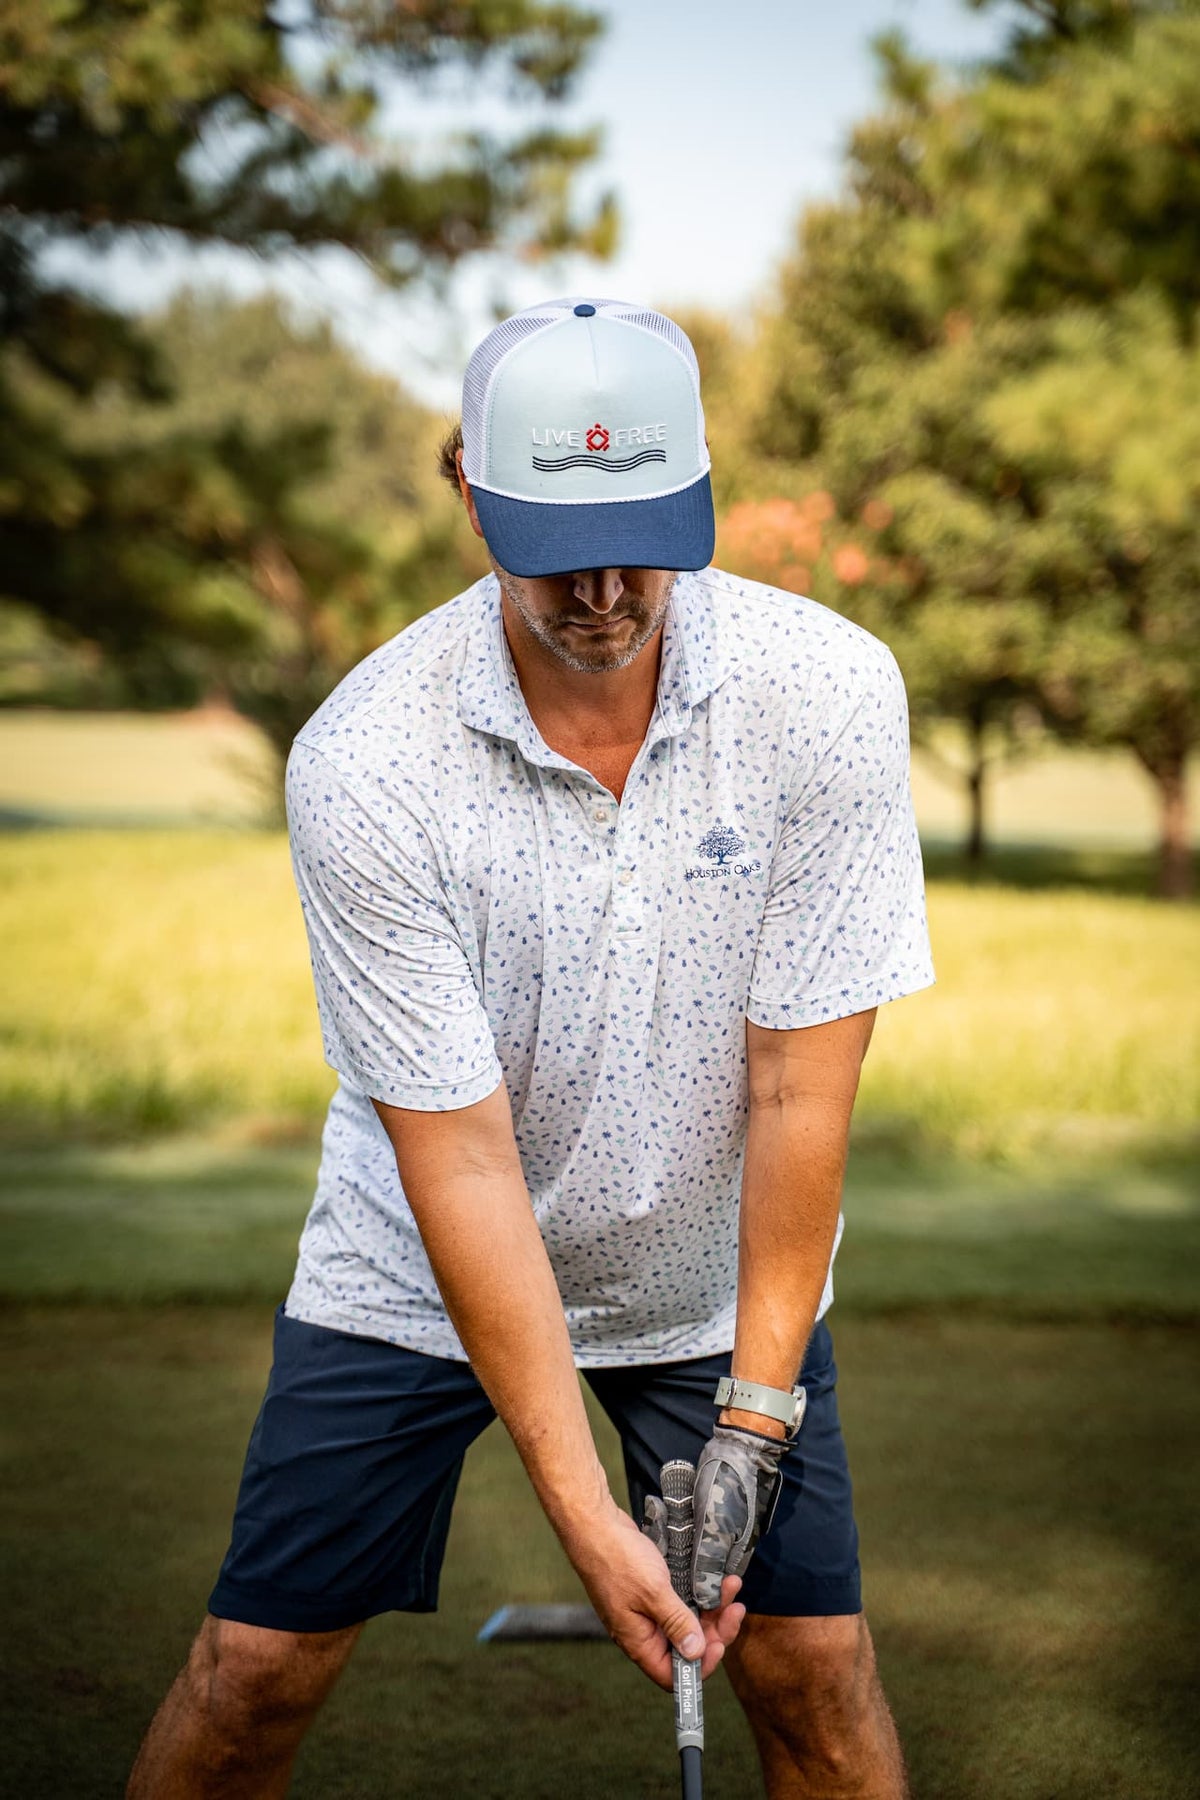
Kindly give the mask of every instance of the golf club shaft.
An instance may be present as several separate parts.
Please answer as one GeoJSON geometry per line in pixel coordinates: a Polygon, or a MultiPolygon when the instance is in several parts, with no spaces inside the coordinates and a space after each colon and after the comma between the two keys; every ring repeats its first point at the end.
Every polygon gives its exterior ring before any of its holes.
{"type": "Polygon", "coordinates": [[[682,1784],[682,1800],[702,1800],[702,1785],[703,1751],[698,1747],[693,1745],[683,1746],[680,1753],[682,1784]]]}

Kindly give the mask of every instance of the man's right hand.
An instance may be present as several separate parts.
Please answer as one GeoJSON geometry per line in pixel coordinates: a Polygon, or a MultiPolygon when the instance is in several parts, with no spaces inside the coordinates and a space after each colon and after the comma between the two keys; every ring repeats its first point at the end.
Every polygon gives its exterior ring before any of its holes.
{"type": "Polygon", "coordinates": [[[445,1114],[413,1111],[373,1102],[395,1152],[400,1178],[449,1314],[477,1377],[512,1437],[543,1508],[608,1631],[627,1655],[659,1685],[671,1689],[671,1646],[701,1657],[705,1675],[715,1668],[739,1628],[745,1609],[732,1604],[739,1582],[725,1584],[720,1603],[698,1620],[673,1592],[664,1559],[613,1501],[596,1450],[578,1380],[558,1286],[534,1214],[517,1150],[506,1089],[502,1082],[487,1099],[445,1114]]]}
{"type": "Polygon", "coordinates": [[[734,1599],[742,1583],[734,1576],[722,1583],[721,1603],[698,1618],[674,1592],[663,1555],[613,1501],[599,1524],[563,1537],[564,1546],[608,1632],[624,1653],[658,1685],[669,1691],[672,1687],[672,1646],[688,1659],[700,1658],[702,1679],[712,1673],[737,1635],[746,1609],[734,1599]]]}

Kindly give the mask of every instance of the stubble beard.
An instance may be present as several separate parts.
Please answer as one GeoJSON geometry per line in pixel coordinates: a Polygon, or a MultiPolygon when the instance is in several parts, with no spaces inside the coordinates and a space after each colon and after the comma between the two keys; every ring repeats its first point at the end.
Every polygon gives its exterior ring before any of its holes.
{"type": "Polygon", "coordinates": [[[531,605],[522,579],[502,570],[492,563],[502,590],[532,637],[564,666],[576,672],[597,673],[617,671],[632,664],[663,625],[676,577],[670,576],[658,603],[650,603],[627,587],[618,604],[620,616],[633,620],[633,633],[620,650],[598,641],[593,649],[567,637],[567,627],[580,621],[578,610],[547,618],[536,613],[531,605]]]}

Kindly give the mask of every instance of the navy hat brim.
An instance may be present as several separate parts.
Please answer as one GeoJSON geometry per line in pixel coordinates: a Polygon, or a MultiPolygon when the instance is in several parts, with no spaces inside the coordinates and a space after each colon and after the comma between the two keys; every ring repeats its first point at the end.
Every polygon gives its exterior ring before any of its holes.
{"type": "Polygon", "coordinates": [[[710,479],[707,472],[693,485],[666,496],[597,503],[540,503],[521,500],[473,487],[472,492],[487,546],[502,569],[519,577],[533,578],[597,568],[641,567],[679,571],[701,570],[711,562],[716,538],[710,479]]]}

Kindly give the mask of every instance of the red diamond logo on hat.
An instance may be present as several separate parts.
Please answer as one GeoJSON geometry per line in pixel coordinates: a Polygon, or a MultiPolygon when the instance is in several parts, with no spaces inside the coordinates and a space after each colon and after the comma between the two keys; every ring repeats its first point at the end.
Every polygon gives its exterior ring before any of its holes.
{"type": "Polygon", "coordinates": [[[586,437],[586,444],[589,451],[607,451],[610,444],[610,435],[607,429],[596,422],[589,430],[586,437]]]}

